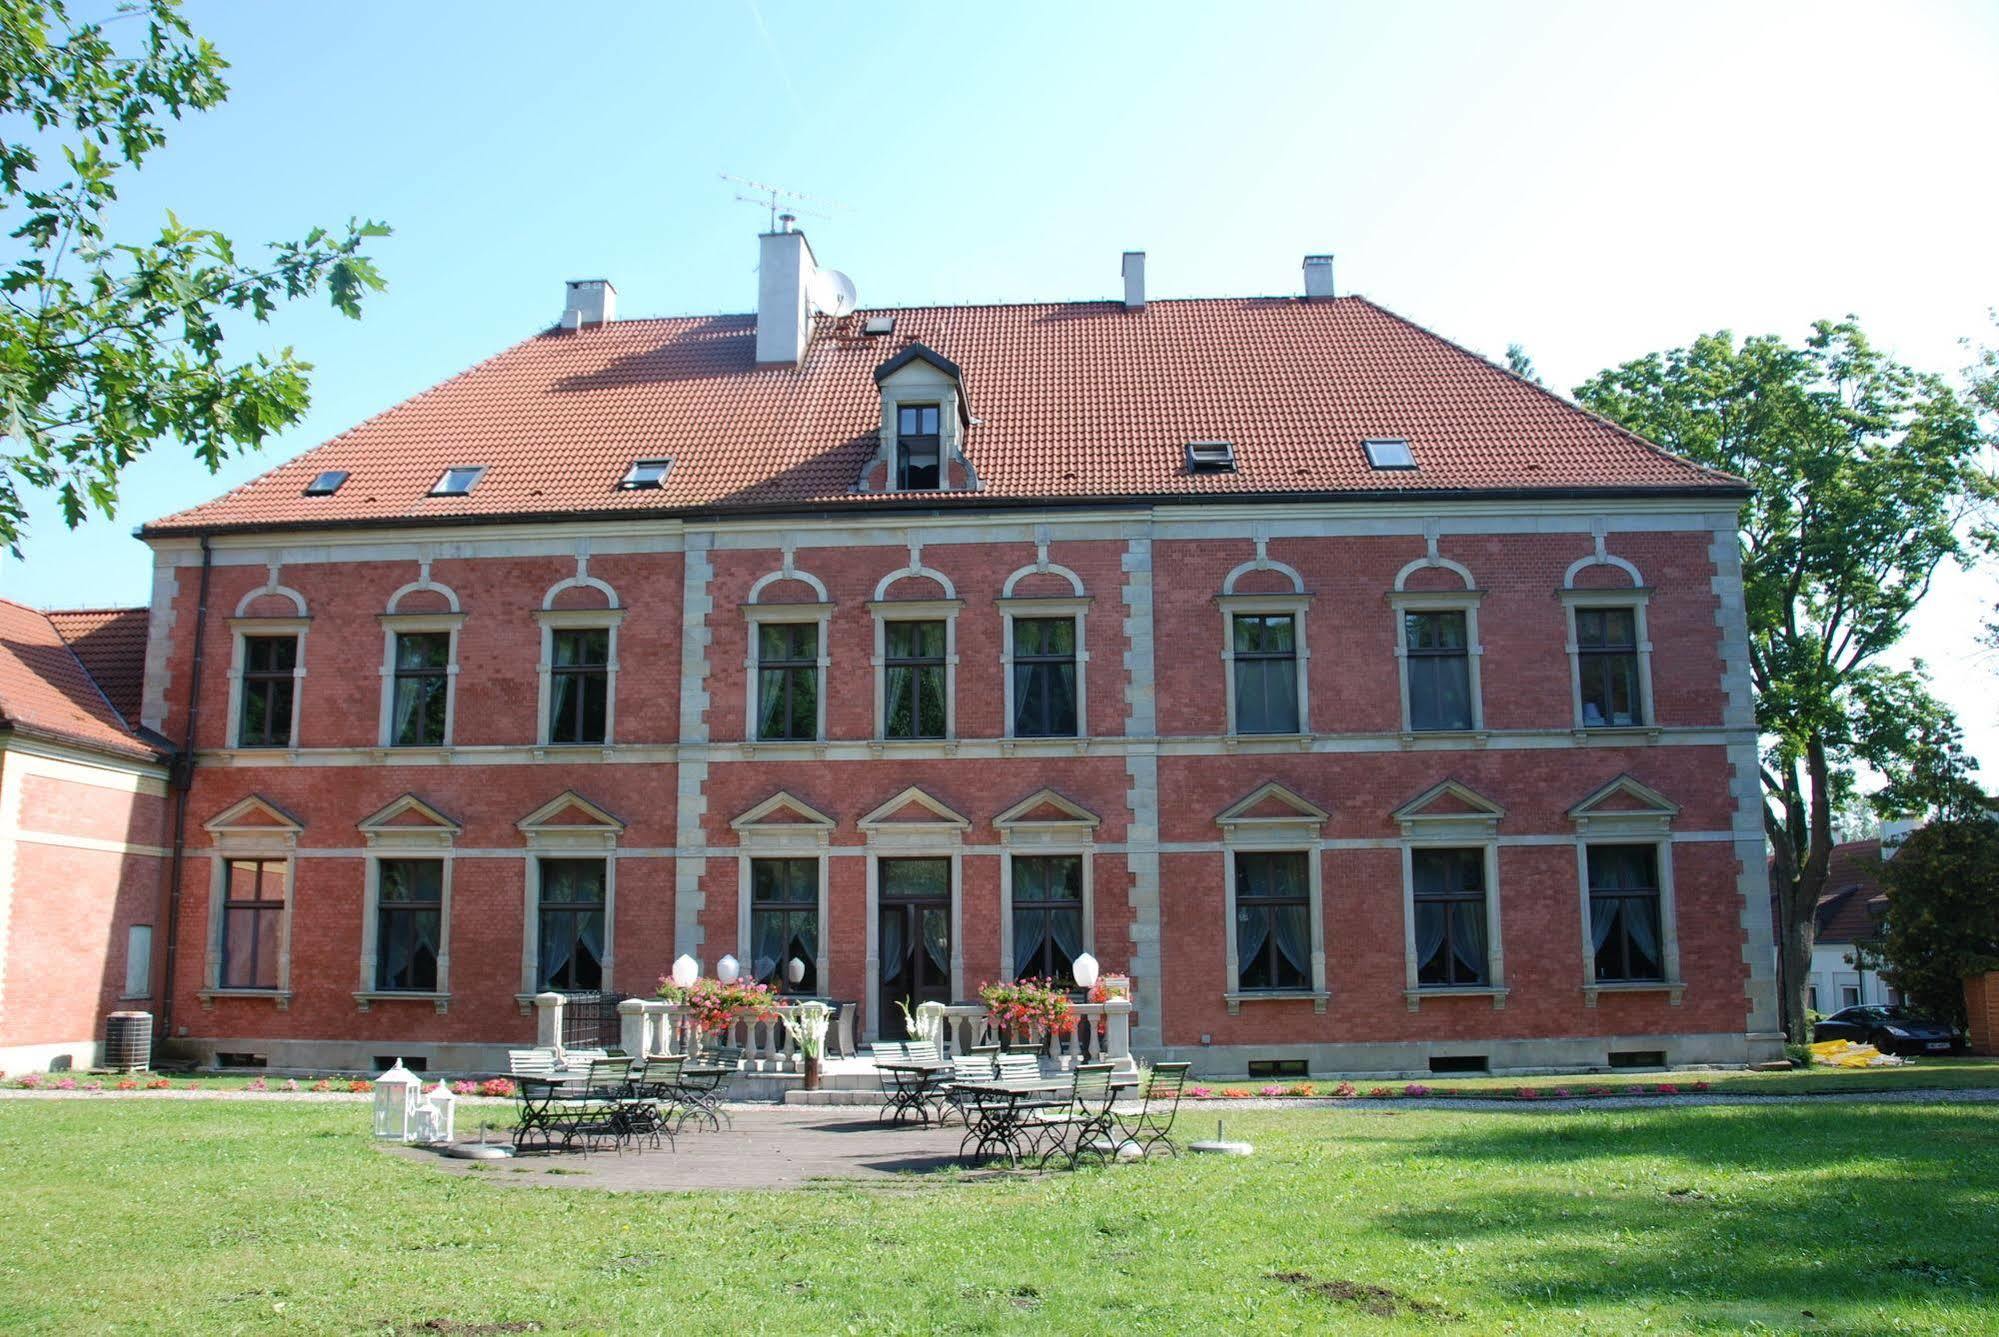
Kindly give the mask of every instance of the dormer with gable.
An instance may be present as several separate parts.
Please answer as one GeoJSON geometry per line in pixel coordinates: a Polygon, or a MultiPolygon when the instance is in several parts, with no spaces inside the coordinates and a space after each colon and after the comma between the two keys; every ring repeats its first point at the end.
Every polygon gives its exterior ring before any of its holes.
{"type": "Polygon", "coordinates": [[[978,490],[980,484],[964,452],[965,434],[972,421],[964,375],[958,364],[923,343],[913,343],[875,369],[874,376],[880,395],[880,449],[859,482],[860,491],[913,492],[978,490]]]}

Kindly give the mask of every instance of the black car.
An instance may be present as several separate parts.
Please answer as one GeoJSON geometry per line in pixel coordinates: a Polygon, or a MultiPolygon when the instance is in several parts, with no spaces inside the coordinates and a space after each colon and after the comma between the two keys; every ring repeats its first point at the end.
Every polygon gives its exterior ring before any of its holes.
{"type": "Polygon", "coordinates": [[[1872,1045],[1885,1054],[1931,1054],[1952,1052],[1961,1046],[1961,1039],[1949,1024],[1917,1015],[1899,1006],[1863,1005],[1844,1008],[1816,1023],[1813,1029],[1813,1041],[1845,1040],[1872,1045]]]}

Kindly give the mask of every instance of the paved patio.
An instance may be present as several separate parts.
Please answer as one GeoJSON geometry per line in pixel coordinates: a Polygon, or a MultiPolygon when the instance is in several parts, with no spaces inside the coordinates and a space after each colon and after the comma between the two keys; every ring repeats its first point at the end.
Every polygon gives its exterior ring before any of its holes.
{"type": "Polygon", "coordinates": [[[638,1151],[524,1155],[518,1158],[481,1162],[445,1157],[416,1147],[384,1146],[387,1152],[450,1173],[471,1175],[502,1184],[635,1191],[797,1189],[829,1181],[878,1181],[959,1166],[957,1155],[964,1130],[955,1123],[944,1129],[879,1124],[873,1107],[811,1106],[732,1107],[734,1125],[718,1131],[689,1129],[674,1143],[638,1151]]]}

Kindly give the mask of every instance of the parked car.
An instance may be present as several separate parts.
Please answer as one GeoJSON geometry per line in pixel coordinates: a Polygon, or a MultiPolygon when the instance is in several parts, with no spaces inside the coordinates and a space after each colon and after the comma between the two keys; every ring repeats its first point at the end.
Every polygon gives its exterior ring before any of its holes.
{"type": "Polygon", "coordinates": [[[1949,1052],[1961,1047],[1962,1039],[1949,1024],[1918,1015],[1900,1006],[1863,1005],[1844,1008],[1816,1023],[1813,1029],[1813,1041],[1845,1040],[1873,1045],[1885,1054],[1917,1054],[1949,1052]]]}

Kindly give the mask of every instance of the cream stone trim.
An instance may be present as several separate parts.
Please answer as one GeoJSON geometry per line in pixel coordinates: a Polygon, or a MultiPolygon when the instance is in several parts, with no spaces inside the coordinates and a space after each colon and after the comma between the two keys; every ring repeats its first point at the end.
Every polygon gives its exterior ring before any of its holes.
{"type": "Polygon", "coordinates": [[[1224,978],[1231,982],[1223,994],[1230,1015],[1237,1013],[1242,1002],[1311,999],[1315,1012],[1325,1012],[1330,999],[1326,965],[1321,836],[1330,814],[1279,783],[1269,781],[1215,817],[1222,831],[1221,867],[1224,893],[1224,978]],[[1238,982],[1235,855],[1245,852],[1270,853],[1297,852],[1307,857],[1310,950],[1310,988],[1306,990],[1240,990],[1238,982]],[[1247,815],[1268,800],[1292,809],[1288,815],[1257,817],[1247,815]]]}

